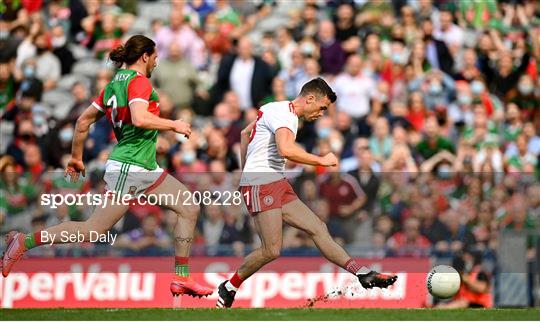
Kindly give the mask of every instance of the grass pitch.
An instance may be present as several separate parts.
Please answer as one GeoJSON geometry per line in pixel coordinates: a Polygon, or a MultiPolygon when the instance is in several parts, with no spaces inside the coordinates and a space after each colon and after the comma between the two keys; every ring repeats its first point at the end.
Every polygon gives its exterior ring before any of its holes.
{"type": "Polygon", "coordinates": [[[503,320],[540,320],[540,308],[534,309],[470,309],[448,310],[422,309],[230,309],[226,310],[208,309],[0,309],[0,320],[245,320],[323,320],[327,321],[334,320],[467,320],[473,321],[478,320],[490,321],[503,320]]]}

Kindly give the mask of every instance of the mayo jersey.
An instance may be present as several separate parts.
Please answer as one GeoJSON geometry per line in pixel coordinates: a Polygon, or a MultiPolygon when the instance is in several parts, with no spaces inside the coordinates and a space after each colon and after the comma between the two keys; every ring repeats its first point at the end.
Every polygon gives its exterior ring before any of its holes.
{"type": "Polygon", "coordinates": [[[139,166],[148,170],[155,170],[158,166],[156,160],[156,146],[158,131],[135,127],[132,123],[129,105],[133,102],[139,101],[148,103],[148,111],[153,114],[159,116],[160,111],[159,106],[159,99],[148,78],[141,74],[133,70],[125,69],[119,69],[111,81],[100,94],[99,98],[93,102],[93,106],[105,114],[112,126],[118,142],[111,153],[109,159],[125,163],[139,166]]]}
{"type": "Polygon", "coordinates": [[[267,103],[259,109],[255,125],[250,137],[250,141],[248,146],[245,164],[240,182],[241,186],[261,185],[277,181],[284,178],[284,173],[285,159],[279,153],[275,138],[276,131],[280,128],[287,128],[291,130],[296,138],[298,123],[298,118],[292,102],[286,101],[267,103]]]}

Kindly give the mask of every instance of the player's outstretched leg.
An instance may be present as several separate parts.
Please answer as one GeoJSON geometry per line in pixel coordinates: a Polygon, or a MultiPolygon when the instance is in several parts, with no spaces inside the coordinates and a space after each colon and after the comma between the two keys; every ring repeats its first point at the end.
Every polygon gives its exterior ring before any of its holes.
{"type": "Polygon", "coordinates": [[[325,258],[337,265],[356,275],[364,288],[369,288],[376,287],[385,288],[395,283],[397,276],[381,274],[370,270],[366,267],[361,267],[355,260],[350,257],[342,247],[335,242],[329,233],[326,224],[303,203],[298,198],[283,206],[283,220],[290,225],[307,233],[312,239],[325,258]]]}
{"type": "Polygon", "coordinates": [[[188,295],[195,297],[209,296],[213,293],[213,289],[200,284],[191,278],[189,274],[189,257],[195,228],[198,216],[200,211],[200,207],[194,204],[193,200],[187,200],[181,199],[185,196],[184,191],[188,191],[187,187],[179,181],[170,175],[167,175],[161,184],[151,190],[144,192],[149,195],[156,195],[161,205],[174,211],[177,215],[177,222],[174,229],[175,267],[175,274],[170,285],[170,290],[173,296],[188,295]],[[163,197],[171,195],[175,197],[179,195],[178,202],[174,199],[163,197]]]}
{"type": "Polygon", "coordinates": [[[28,250],[45,244],[60,244],[69,242],[62,240],[62,235],[83,234],[85,241],[89,240],[90,232],[104,233],[110,229],[123,215],[129,206],[115,204],[102,208],[98,206],[88,220],[83,222],[67,221],[48,228],[42,231],[26,234],[20,232],[14,231],[9,232],[6,237],[6,250],[3,255],[2,260],[2,276],[7,277],[13,266],[23,255],[28,250]]]}
{"type": "Polygon", "coordinates": [[[268,263],[279,257],[282,244],[282,218],[281,209],[272,209],[256,214],[254,218],[255,227],[261,239],[261,248],[256,249],[245,258],[244,262],[231,279],[224,282],[218,287],[218,300],[215,307],[222,308],[228,308],[232,306],[236,293],[242,282],[248,278],[262,267],[268,263]]]}

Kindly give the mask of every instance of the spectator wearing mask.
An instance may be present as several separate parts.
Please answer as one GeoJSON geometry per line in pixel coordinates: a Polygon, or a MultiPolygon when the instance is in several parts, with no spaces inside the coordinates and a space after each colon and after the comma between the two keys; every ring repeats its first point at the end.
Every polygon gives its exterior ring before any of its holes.
{"type": "Polygon", "coordinates": [[[526,118],[532,117],[539,106],[540,108],[540,91],[535,91],[535,84],[533,80],[529,74],[525,74],[520,77],[517,87],[517,95],[512,98],[511,102],[517,105],[521,111],[522,115],[526,118]]]}
{"type": "Polygon", "coordinates": [[[425,75],[415,79],[409,83],[409,91],[421,91],[424,97],[425,104],[428,110],[440,109],[442,108],[446,109],[450,102],[455,92],[455,81],[448,75],[439,70],[433,69],[426,73],[425,75]]]}
{"type": "Polygon", "coordinates": [[[64,75],[70,73],[72,67],[75,62],[75,59],[71,51],[67,46],[67,37],[65,33],[64,29],[61,25],[57,25],[52,28],[51,33],[51,45],[53,49],[52,52],[58,59],[61,65],[61,74],[64,75]]]}
{"type": "Polygon", "coordinates": [[[244,111],[253,107],[260,107],[260,104],[265,97],[271,94],[271,90],[272,76],[270,68],[262,59],[253,55],[253,49],[251,40],[247,37],[243,37],[238,40],[236,54],[226,56],[221,60],[218,72],[217,79],[214,89],[215,91],[214,101],[221,101],[224,95],[227,91],[232,90],[238,95],[241,109],[244,111]]]}

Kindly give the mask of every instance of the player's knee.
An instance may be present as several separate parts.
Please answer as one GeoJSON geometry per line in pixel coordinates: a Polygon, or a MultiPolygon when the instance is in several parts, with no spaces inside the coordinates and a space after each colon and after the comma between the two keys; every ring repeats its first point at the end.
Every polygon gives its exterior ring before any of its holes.
{"type": "Polygon", "coordinates": [[[268,247],[263,249],[263,255],[267,261],[271,261],[279,257],[280,256],[281,248],[280,246],[271,246],[273,247],[268,247]]]}

